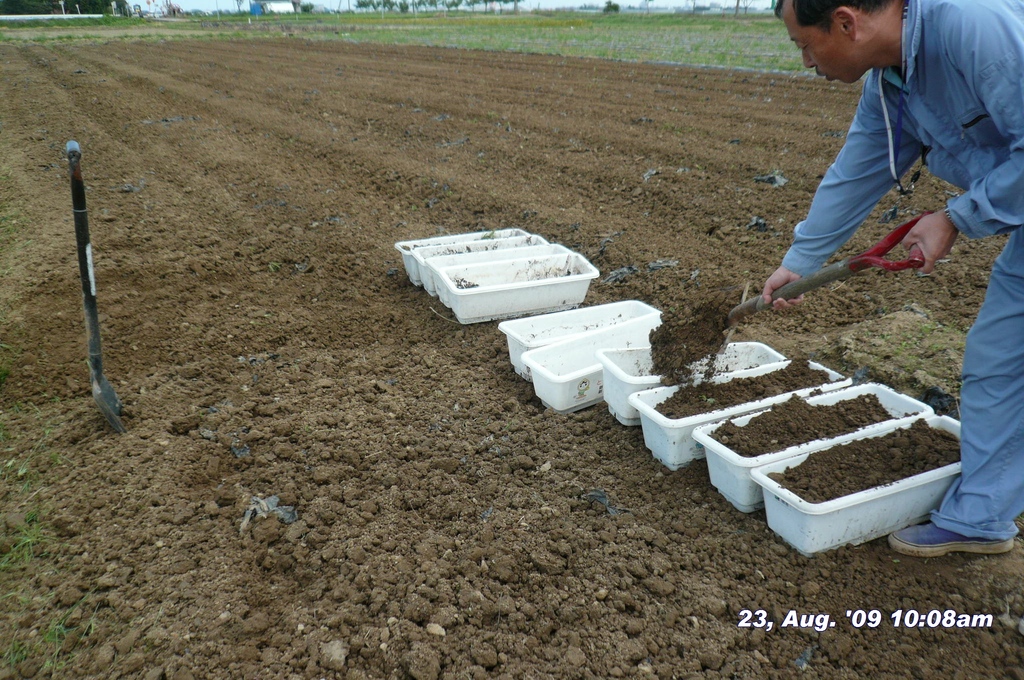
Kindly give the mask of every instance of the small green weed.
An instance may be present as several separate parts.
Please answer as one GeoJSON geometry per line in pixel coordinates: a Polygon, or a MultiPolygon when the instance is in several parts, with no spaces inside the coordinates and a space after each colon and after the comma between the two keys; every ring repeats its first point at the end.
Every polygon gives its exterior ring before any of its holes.
{"type": "Polygon", "coordinates": [[[10,642],[4,653],[3,660],[7,665],[12,667],[26,660],[29,656],[29,651],[25,644],[16,640],[10,642]]]}
{"type": "Polygon", "coordinates": [[[12,537],[14,539],[10,548],[0,554],[0,571],[5,571],[15,566],[28,562],[39,553],[45,553],[45,546],[53,540],[48,534],[41,523],[37,512],[31,512],[25,517],[25,522],[16,528],[12,537]]]}

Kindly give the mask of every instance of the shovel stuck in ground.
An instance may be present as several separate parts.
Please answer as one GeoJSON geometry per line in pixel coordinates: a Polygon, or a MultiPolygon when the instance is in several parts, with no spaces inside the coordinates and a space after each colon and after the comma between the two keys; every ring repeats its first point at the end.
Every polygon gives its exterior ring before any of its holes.
{"type": "Polygon", "coordinates": [[[93,397],[109,424],[119,433],[127,432],[120,418],[123,406],[114,389],[103,375],[101,343],[96,297],[96,290],[86,205],[85,188],[80,167],[81,152],[78,142],[68,141],[66,149],[69,165],[74,219],[88,343],[90,378],[93,397]]]}
{"type": "MultiPolygon", "coordinates": [[[[897,271],[920,268],[926,263],[920,249],[914,248],[906,260],[892,261],[883,259],[906,235],[921,218],[930,213],[926,212],[895,229],[875,245],[861,253],[824,267],[809,275],[780,287],[772,293],[772,300],[783,299],[789,300],[831,282],[843,280],[871,267],[876,267],[889,271],[897,271]]],[[[760,294],[737,306],[728,314],[727,328],[735,327],[747,317],[770,306],[760,294]]]]}

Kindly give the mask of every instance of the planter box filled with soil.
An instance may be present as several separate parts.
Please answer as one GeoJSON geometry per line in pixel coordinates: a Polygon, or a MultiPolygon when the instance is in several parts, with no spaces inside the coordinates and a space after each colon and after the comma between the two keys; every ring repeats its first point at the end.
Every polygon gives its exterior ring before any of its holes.
{"type": "MultiPolygon", "coordinates": [[[[635,348],[601,349],[596,356],[603,366],[604,384],[604,400],[608,405],[609,411],[622,425],[638,427],[641,423],[640,413],[627,400],[631,394],[660,385],[662,376],[654,373],[654,362],[651,346],[635,348]]],[[[725,382],[734,378],[760,374],[781,366],[786,357],[762,343],[744,342],[729,344],[721,355],[715,358],[715,373],[711,378],[711,382],[725,382]]],[[[705,370],[699,366],[692,368],[695,375],[701,375],[705,370]]]]}
{"type": "Polygon", "coordinates": [[[692,432],[697,427],[765,409],[794,395],[807,396],[817,391],[822,393],[848,387],[853,381],[813,361],[787,361],[760,375],[737,378],[720,383],[706,382],[683,386],[661,387],[637,392],[629,396],[628,401],[640,414],[645,444],[666,467],[674,470],[704,456],[704,448],[693,439],[692,432]]]}
{"type": "Polygon", "coordinates": [[[752,469],[751,478],[763,488],[767,522],[770,528],[801,553],[809,555],[843,545],[863,543],[924,520],[938,506],[949,487],[960,473],[959,422],[944,416],[931,416],[837,445],[822,444],[822,448],[752,469]]]}
{"type": "Polygon", "coordinates": [[[402,255],[404,267],[411,282],[418,287],[422,285],[419,260],[415,257],[414,252],[418,249],[423,248],[440,247],[455,248],[460,244],[464,244],[475,241],[492,241],[519,236],[532,236],[526,230],[514,228],[484,231],[456,234],[450,234],[420,239],[396,242],[395,247],[402,255]]]}
{"type": "Polygon", "coordinates": [[[693,438],[705,447],[711,483],[741,512],[752,512],[764,505],[762,489],[749,475],[752,469],[809,451],[859,438],[910,422],[914,419],[934,415],[933,410],[925,404],[882,385],[866,384],[805,398],[792,397],[773,406],[769,410],[695,428],[693,438]]]}
{"type": "Polygon", "coordinates": [[[660,322],[661,314],[660,310],[637,300],[622,301],[500,322],[498,329],[506,335],[510,360],[516,373],[527,380],[531,380],[530,369],[523,362],[521,357],[527,351],[551,344],[573,340],[588,333],[624,323],[633,322],[641,318],[654,319],[653,328],[660,322]]]}
{"type": "Polygon", "coordinates": [[[591,281],[599,276],[599,270],[578,252],[568,254],[445,268],[439,273],[436,290],[440,301],[451,309],[460,323],[469,324],[574,308],[583,302],[591,281]]]}

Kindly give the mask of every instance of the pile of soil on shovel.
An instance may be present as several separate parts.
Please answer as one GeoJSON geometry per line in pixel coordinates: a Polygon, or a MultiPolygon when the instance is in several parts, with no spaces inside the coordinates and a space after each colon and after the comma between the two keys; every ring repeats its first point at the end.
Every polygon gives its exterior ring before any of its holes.
{"type": "MultiPolygon", "coordinates": [[[[701,374],[694,375],[694,364],[706,358],[715,356],[726,340],[725,332],[728,313],[739,301],[738,294],[732,290],[709,291],[704,297],[682,308],[663,312],[661,325],[650,333],[654,374],[662,376],[661,380],[664,385],[687,384],[709,377],[701,374]]],[[[708,361],[704,372],[714,372],[715,361],[708,361]]]]}
{"type": "Polygon", "coordinates": [[[917,420],[908,428],[881,437],[859,440],[810,455],[802,464],[780,473],[770,473],[770,477],[808,502],[819,503],[888,484],[954,463],[960,459],[960,441],[952,434],[928,426],[923,420],[917,420]]]}
{"type": "Polygon", "coordinates": [[[794,360],[784,368],[763,375],[739,378],[723,383],[699,383],[695,385],[685,385],[657,407],[657,411],[668,418],[678,419],[772,397],[794,391],[824,384],[830,381],[828,373],[821,369],[812,368],[807,360],[794,360]]]}
{"type": "Polygon", "coordinates": [[[808,442],[840,436],[891,419],[892,415],[888,412],[875,394],[865,394],[852,399],[844,400],[832,405],[813,405],[801,398],[793,397],[784,402],[772,406],[771,410],[756,416],[743,426],[727,422],[714,431],[714,438],[742,456],[751,457],[778,451],[808,442]]]}

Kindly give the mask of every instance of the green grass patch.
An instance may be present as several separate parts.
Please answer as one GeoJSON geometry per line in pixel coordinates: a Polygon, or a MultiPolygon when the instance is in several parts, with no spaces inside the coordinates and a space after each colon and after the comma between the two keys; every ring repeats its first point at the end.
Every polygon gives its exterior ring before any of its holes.
{"type": "Polygon", "coordinates": [[[8,570],[12,568],[29,562],[38,555],[45,554],[46,546],[53,540],[49,533],[41,523],[38,512],[33,511],[26,514],[24,522],[20,524],[12,531],[8,531],[0,535],[0,572],[8,570]]]}
{"type": "Polygon", "coordinates": [[[27,646],[19,640],[13,640],[8,645],[4,652],[3,659],[7,666],[13,667],[28,659],[31,654],[27,646]]]}
{"type": "MultiPolygon", "coordinates": [[[[91,24],[64,21],[52,26],[32,25],[35,40],[95,39],[102,34],[120,39],[153,37],[152,30],[159,29],[161,38],[172,32],[188,38],[206,37],[228,39],[291,36],[315,40],[340,40],[359,43],[414,45],[606,59],[789,72],[803,71],[799,53],[793,46],[782,23],[769,13],[739,14],[716,14],[664,13],[649,15],[628,13],[612,14],[538,11],[509,14],[458,11],[446,13],[426,12],[417,13],[377,12],[251,16],[237,13],[166,22],[107,17],[96,21],[96,33],[69,35],[66,31],[91,24]]],[[[18,30],[10,30],[8,39],[17,39],[18,30]]]]}
{"type": "MultiPolygon", "coordinates": [[[[49,445],[53,430],[50,425],[44,423],[39,439],[27,450],[17,454],[18,446],[7,446],[0,449],[0,483],[6,492],[17,491],[29,494],[37,484],[40,476],[37,463],[48,464],[52,466],[64,464],[66,460],[58,452],[51,449],[49,445]]],[[[34,405],[25,406],[17,403],[10,408],[12,412],[18,413],[30,408],[39,416],[41,411],[34,405]]],[[[0,441],[7,442],[13,438],[4,420],[0,419],[0,427],[4,438],[0,441]]],[[[1,419],[5,415],[0,412],[1,419]]]]}
{"type": "MultiPolygon", "coordinates": [[[[63,669],[77,653],[82,641],[94,634],[98,628],[96,611],[89,614],[82,611],[87,605],[88,595],[66,610],[53,612],[47,621],[37,628],[38,634],[29,636],[23,634],[7,643],[0,658],[0,663],[16,671],[19,664],[34,658],[41,659],[41,668],[56,671],[63,669]]],[[[21,603],[23,610],[26,606],[38,604],[38,597],[21,603]]],[[[0,600],[15,598],[13,593],[0,600]]]]}
{"type": "Polygon", "coordinates": [[[8,29],[29,28],[53,28],[57,30],[64,30],[74,27],[111,27],[140,26],[145,24],[144,19],[120,17],[115,17],[107,15],[100,18],[28,20],[0,20],[0,28],[8,29]]]}
{"type": "Polygon", "coordinates": [[[333,21],[337,24],[340,38],[356,42],[418,45],[612,59],[616,60],[788,71],[803,71],[798,52],[792,45],[782,23],[769,14],[748,16],[672,14],[666,15],[600,15],[577,13],[526,14],[514,16],[475,15],[467,13],[439,16],[340,15],[335,19],[320,21],[325,28],[333,21]]]}

